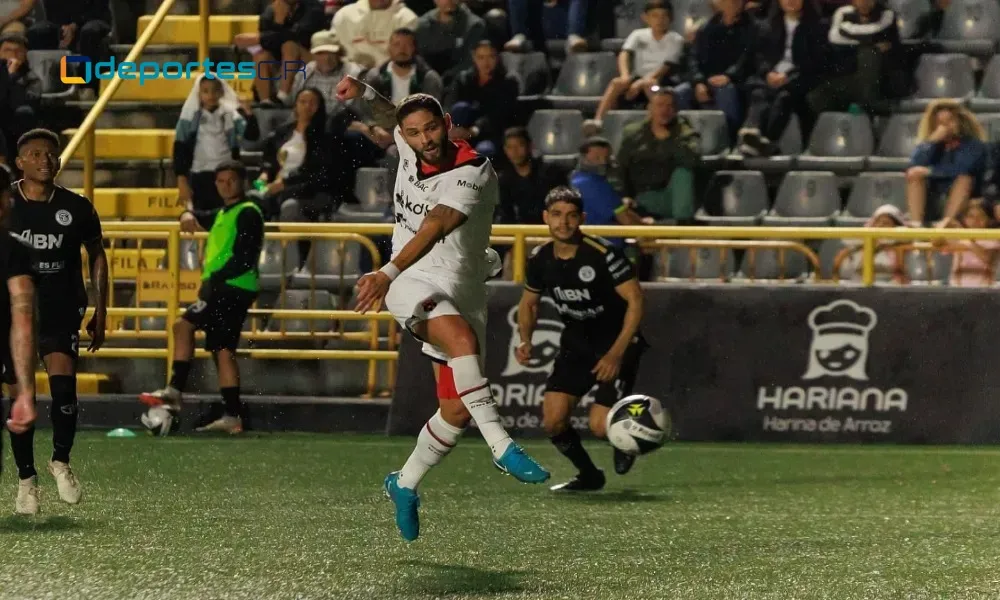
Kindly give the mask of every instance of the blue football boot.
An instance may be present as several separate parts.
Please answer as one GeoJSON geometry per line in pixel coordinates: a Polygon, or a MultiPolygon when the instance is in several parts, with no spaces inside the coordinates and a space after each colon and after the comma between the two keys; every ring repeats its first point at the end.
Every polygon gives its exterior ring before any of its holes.
{"type": "Polygon", "coordinates": [[[512,476],[524,483],[542,483],[550,479],[550,473],[528,455],[524,451],[518,444],[512,442],[507,449],[499,459],[494,459],[494,465],[502,472],[512,476]]]}
{"type": "Polygon", "coordinates": [[[399,471],[388,474],[384,482],[384,494],[395,504],[395,520],[401,535],[407,541],[415,541],[419,535],[419,521],[418,510],[420,502],[416,491],[406,488],[400,487],[398,483],[399,471]]]}

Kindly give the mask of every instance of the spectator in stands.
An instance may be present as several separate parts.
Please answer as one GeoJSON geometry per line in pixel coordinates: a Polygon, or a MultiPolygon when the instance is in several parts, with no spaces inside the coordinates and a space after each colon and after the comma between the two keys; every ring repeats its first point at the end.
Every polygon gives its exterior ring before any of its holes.
{"type": "MultiPolygon", "coordinates": [[[[877,245],[874,260],[876,282],[890,282],[901,284],[908,283],[903,252],[897,248],[903,242],[895,241],[884,241],[877,245]]],[[[840,279],[844,281],[861,282],[863,275],[863,244],[859,241],[848,241],[847,246],[838,257],[842,256],[838,271],[840,279]]],[[[876,209],[864,226],[868,228],[889,228],[906,227],[904,215],[900,209],[887,203],[876,209]]]]}
{"type": "Polygon", "coordinates": [[[26,31],[30,16],[34,8],[36,0],[0,0],[0,34],[17,33],[23,33],[26,31]]]}
{"type": "Polygon", "coordinates": [[[637,213],[660,219],[672,219],[685,224],[691,222],[695,213],[694,190],[694,171],[700,160],[699,146],[700,136],[686,119],[676,114],[674,94],[669,88],[654,86],[650,92],[650,100],[645,121],[632,123],[625,128],[617,158],[620,184],[627,204],[635,207],[637,213]]]}
{"type": "Polygon", "coordinates": [[[710,18],[697,32],[690,54],[689,67],[691,84],[685,83],[677,88],[678,105],[681,109],[700,108],[717,109],[725,113],[730,133],[736,132],[743,121],[743,110],[741,96],[741,88],[754,69],[753,60],[757,42],[757,26],[751,17],[744,13],[742,0],[715,0],[715,5],[719,12],[710,18]]]}
{"type": "Polygon", "coordinates": [[[343,142],[327,132],[325,103],[322,93],[312,88],[305,88],[296,95],[293,110],[293,120],[275,130],[266,141],[261,175],[258,180],[266,184],[264,205],[273,213],[277,206],[281,221],[326,221],[350,192],[347,169],[350,159],[344,151],[343,142]]]}
{"type": "Polygon", "coordinates": [[[925,111],[918,130],[918,144],[911,159],[911,165],[907,172],[907,201],[911,220],[918,226],[928,221],[944,220],[943,225],[963,211],[967,200],[981,196],[987,160],[986,136],[982,127],[971,112],[957,101],[939,100],[930,104],[925,111]],[[940,210],[942,198],[947,198],[943,211],[940,210]]]}
{"type": "MultiPolygon", "coordinates": [[[[1000,240],[969,240],[957,243],[942,240],[936,243],[949,249],[953,256],[949,285],[957,287],[991,287],[995,285],[995,274],[998,258],[1000,258],[1000,240]]],[[[992,218],[991,211],[983,199],[973,199],[968,204],[959,221],[951,220],[947,226],[951,228],[984,229],[993,227],[995,224],[992,218]]]]}
{"type": "Polygon", "coordinates": [[[566,40],[566,53],[586,51],[588,46],[585,37],[587,33],[587,16],[589,0],[545,0],[544,4],[539,0],[508,0],[508,12],[513,36],[506,44],[504,49],[513,52],[525,52],[531,49],[545,50],[545,40],[566,40]]]}
{"type": "MultiPolygon", "coordinates": [[[[19,33],[0,35],[0,61],[6,61],[7,70],[13,81],[22,87],[31,106],[36,106],[42,97],[43,84],[40,78],[31,70],[27,57],[27,38],[19,33]]],[[[34,114],[25,112],[17,116],[18,120],[34,120],[34,114]]],[[[25,125],[25,131],[34,127],[34,125],[25,125]]]]}
{"type": "Polygon", "coordinates": [[[440,75],[428,66],[426,62],[417,54],[416,37],[412,30],[404,28],[393,32],[389,43],[390,60],[377,69],[370,71],[367,76],[367,83],[375,88],[377,92],[397,103],[410,94],[421,92],[431,95],[440,100],[443,95],[443,85],[440,75]]]}
{"type": "Polygon", "coordinates": [[[357,64],[345,59],[343,47],[332,32],[328,30],[321,30],[312,35],[310,48],[312,59],[307,65],[304,72],[296,73],[292,90],[293,96],[297,96],[302,89],[309,87],[319,90],[323,94],[327,112],[331,117],[352,106],[354,102],[342,103],[336,99],[336,86],[344,76],[360,77],[363,69],[357,64]]]}
{"type": "MultiPolygon", "coordinates": [[[[593,225],[627,225],[650,224],[654,221],[651,217],[642,217],[624,203],[621,196],[608,179],[610,168],[612,147],[609,140],[599,137],[590,137],[581,145],[578,167],[570,176],[570,185],[580,191],[583,198],[587,224],[593,225]]],[[[622,238],[613,238],[611,242],[620,247],[624,247],[626,241],[622,238]]]]}
{"type": "Polygon", "coordinates": [[[886,113],[889,109],[889,94],[894,86],[888,82],[899,81],[902,67],[901,44],[895,13],[875,0],[852,0],[852,4],[836,9],[828,36],[831,47],[832,77],[827,78],[807,96],[809,106],[815,114],[830,111],[845,111],[853,104],[870,113],[886,113]]]}
{"type": "Polygon", "coordinates": [[[452,140],[463,139],[475,145],[477,151],[492,158],[502,141],[503,131],[511,125],[519,91],[519,83],[515,76],[507,71],[492,43],[484,38],[474,49],[474,66],[461,72],[453,82],[445,100],[453,121],[453,126],[449,134],[452,140]]]}
{"type": "Polygon", "coordinates": [[[676,80],[682,61],[684,49],[684,39],[679,33],[670,31],[673,14],[672,4],[664,0],[651,0],[646,2],[642,20],[648,27],[632,31],[626,39],[618,56],[619,76],[611,81],[602,98],[593,120],[584,123],[584,136],[595,135],[601,128],[603,116],[610,110],[617,108],[621,97],[625,99],[627,108],[632,108],[647,100],[647,94],[653,85],[668,85],[676,80]]]}
{"type": "MultiPolygon", "coordinates": [[[[90,58],[95,62],[103,59],[108,53],[107,43],[111,29],[112,17],[110,7],[110,0],[43,0],[45,12],[45,20],[36,22],[27,30],[28,46],[34,50],[62,49],[69,50],[90,58]]],[[[99,85],[97,78],[93,78],[91,84],[95,90],[99,85]]]]}
{"type": "Polygon", "coordinates": [[[472,55],[480,40],[486,38],[486,27],[484,22],[459,0],[435,0],[436,8],[418,18],[416,29],[417,44],[422,55],[433,69],[441,75],[446,85],[461,71],[472,66],[472,55]]]}
{"type": "Polygon", "coordinates": [[[0,151],[4,147],[13,152],[16,142],[22,134],[34,127],[36,123],[36,116],[37,96],[33,98],[29,90],[35,91],[40,86],[32,84],[32,80],[37,83],[37,77],[30,73],[24,74],[28,64],[19,62],[17,46],[23,48],[23,45],[9,41],[11,37],[21,37],[17,34],[10,34],[3,37],[4,41],[0,45],[0,115],[10,115],[6,118],[0,118],[0,151]]]}
{"type": "Polygon", "coordinates": [[[532,141],[526,127],[512,127],[504,132],[503,150],[507,160],[498,171],[500,198],[497,217],[497,222],[507,224],[543,224],[542,215],[546,195],[553,188],[567,183],[567,174],[557,167],[546,163],[533,154],[532,141]]]}
{"type": "Polygon", "coordinates": [[[287,104],[291,96],[295,77],[285,77],[285,65],[268,64],[264,61],[311,61],[309,49],[312,35],[323,28],[324,22],[323,6],[314,0],[273,0],[260,14],[258,34],[241,34],[236,37],[235,43],[237,47],[250,53],[254,61],[258,63],[258,69],[261,76],[254,80],[256,97],[262,104],[287,104]],[[276,91],[274,84],[275,80],[281,81],[276,91]]]}
{"type": "Polygon", "coordinates": [[[747,119],[739,133],[740,152],[749,156],[772,155],[778,150],[776,145],[794,113],[798,115],[803,139],[808,139],[814,119],[806,101],[806,95],[821,81],[827,52],[826,37],[827,27],[821,20],[813,0],[776,0],[768,20],[762,24],[762,32],[757,50],[757,76],[751,78],[748,85],[752,89],[747,119]]]}
{"type": "Polygon", "coordinates": [[[337,11],[333,20],[333,29],[345,47],[349,59],[369,69],[382,65],[390,59],[390,50],[391,38],[398,30],[415,26],[418,16],[404,4],[402,0],[358,0],[357,2],[344,7],[337,11]]]}
{"type": "Polygon", "coordinates": [[[235,92],[225,81],[215,78],[209,79],[201,74],[196,80],[183,106],[176,126],[173,150],[173,162],[178,184],[178,197],[188,210],[212,210],[222,206],[223,202],[216,185],[216,169],[219,165],[240,158],[240,139],[256,140],[259,136],[258,124],[248,103],[241,105],[235,92]]]}

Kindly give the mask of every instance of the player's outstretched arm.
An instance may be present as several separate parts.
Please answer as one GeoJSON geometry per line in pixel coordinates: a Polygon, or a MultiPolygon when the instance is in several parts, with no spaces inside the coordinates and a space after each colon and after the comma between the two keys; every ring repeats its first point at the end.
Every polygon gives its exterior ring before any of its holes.
{"type": "Polygon", "coordinates": [[[538,307],[540,296],[539,292],[525,288],[518,306],[517,322],[521,342],[516,350],[516,358],[521,364],[525,364],[531,359],[533,332],[537,323],[538,307]]]}
{"type": "Polygon", "coordinates": [[[337,97],[340,102],[345,102],[356,98],[360,98],[366,101],[372,113],[375,122],[379,127],[391,132],[396,125],[395,106],[390,100],[381,95],[372,87],[358,79],[349,75],[344,77],[338,85],[336,91],[337,97]]]}
{"type": "Polygon", "coordinates": [[[621,361],[628,347],[638,330],[643,315],[644,305],[644,298],[642,290],[636,278],[632,278],[616,286],[615,291],[628,303],[621,331],[610,349],[599,361],[592,371],[596,375],[598,380],[603,382],[612,381],[617,377],[621,361]]]}
{"type": "Polygon", "coordinates": [[[35,362],[36,358],[34,325],[35,307],[35,294],[33,281],[31,275],[19,275],[8,279],[7,284],[11,302],[10,351],[16,378],[16,394],[7,423],[8,429],[15,433],[21,433],[28,430],[32,425],[36,416],[34,404],[35,388],[35,362]]]}
{"type": "Polygon", "coordinates": [[[91,284],[96,291],[95,312],[87,327],[87,331],[91,337],[91,341],[88,347],[88,351],[95,352],[103,345],[105,339],[109,280],[107,257],[103,245],[103,237],[86,244],[89,263],[91,284]]]}

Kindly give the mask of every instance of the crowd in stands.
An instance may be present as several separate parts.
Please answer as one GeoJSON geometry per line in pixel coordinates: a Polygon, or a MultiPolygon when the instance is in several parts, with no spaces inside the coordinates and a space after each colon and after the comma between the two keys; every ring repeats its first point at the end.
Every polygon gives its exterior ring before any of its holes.
{"type": "MultiPolygon", "coordinates": [[[[256,80],[253,104],[240,101],[225,81],[198,78],[177,122],[173,164],[181,199],[200,209],[220,203],[208,176],[219,162],[239,156],[245,141],[259,141],[264,153],[256,192],[270,219],[336,221],[358,203],[353,190],[356,172],[363,167],[394,167],[393,135],[377,126],[363,103],[338,101],[333,90],[344,74],[361,78],[394,102],[419,91],[440,99],[453,118],[452,140],[464,140],[493,159],[501,180],[497,223],[540,223],[543,196],[556,185],[569,183],[582,191],[588,222],[598,224],[694,224],[720,207],[704,198],[722,161],[735,156],[745,168],[764,171],[776,164],[779,176],[790,169],[782,139],[795,124],[808,156],[819,156],[813,146],[828,113],[859,115],[882,128],[919,89],[917,71],[925,55],[943,52],[939,37],[946,28],[955,0],[689,0],[676,4],[662,0],[264,0],[257,33],[238,34],[232,44],[244,58],[258,62],[303,60],[307,69],[294,77],[256,80]],[[615,51],[613,72],[601,82],[600,98],[568,99],[587,119],[553,125],[540,140],[532,116],[576,83],[563,83],[569,64],[615,51]],[[570,125],[574,155],[543,156],[537,148],[557,143],[570,125]],[[721,139],[711,138],[701,119],[719,115],[721,139]],[[914,22],[894,6],[925,2],[914,22]],[[627,3],[635,26],[624,32],[617,24],[627,3]],[[282,113],[283,122],[265,128],[262,114],[282,113]],[[541,69],[520,68],[537,57],[541,69]]],[[[926,104],[905,178],[905,200],[862,215],[870,226],[990,227],[1000,219],[1000,158],[981,123],[964,100],[935,99],[926,104]]],[[[26,59],[28,49],[64,49],[96,58],[106,56],[112,23],[108,0],[55,0],[0,0],[0,56],[8,66],[0,71],[0,114],[18,116],[0,121],[0,155],[9,157],[10,140],[46,119],[41,83],[26,59]]],[[[942,245],[939,251],[954,254],[952,284],[993,280],[997,248],[973,243],[942,245]]],[[[881,278],[893,282],[907,279],[901,256],[887,243],[876,261],[881,278]]],[[[841,270],[842,278],[858,277],[857,253],[848,253],[841,270]]],[[[593,60],[576,75],[583,85],[599,76],[593,60]]],[[[769,174],[768,191],[781,183],[769,174]]]]}

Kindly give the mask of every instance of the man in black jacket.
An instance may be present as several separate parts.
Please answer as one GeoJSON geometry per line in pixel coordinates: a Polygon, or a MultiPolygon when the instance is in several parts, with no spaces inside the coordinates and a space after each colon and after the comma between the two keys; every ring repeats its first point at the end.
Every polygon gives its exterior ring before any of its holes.
{"type": "Polygon", "coordinates": [[[507,224],[543,224],[542,214],[545,208],[545,196],[555,187],[567,184],[568,174],[555,166],[544,163],[541,159],[533,155],[532,141],[526,127],[512,127],[504,132],[503,150],[508,162],[498,169],[500,200],[498,207],[497,222],[507,224]]]}
{"type": "Polygon", "coordinates": [[[480,40],[473,52],[474,66],[461,72],[451,85],[444,104],[448,107],[454,124],[450,134],[452,139],[464,139],[475,145],[479,153],[492,158],[502,140],[502,132],[512,124],[519,90],[518,80],[508,72],[499,58],[497,50],[489,40],[480,40]]]}
{"type": "MultiPolygon", "coordinates": [[[[33,49],[66,49],[90,58],[96,62],[101,60],[107,55],[107,39],[111,31],[112,18],[110,8],[110,0],[44,0],[46,20],[36,22],[27,30],[28,46],[33,49]]],[[[96,87],[100,83],[96,76],[90,83],[96,87]]]]}

